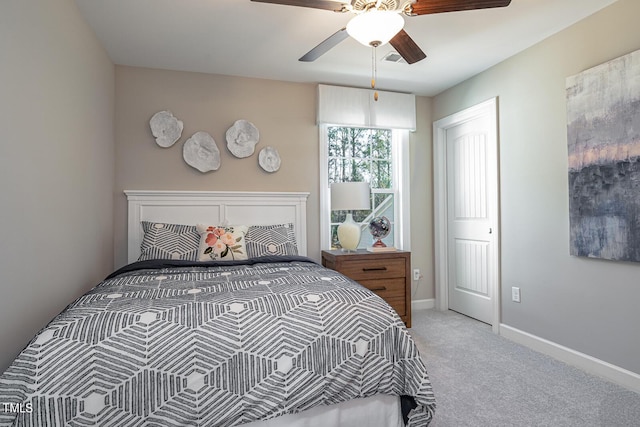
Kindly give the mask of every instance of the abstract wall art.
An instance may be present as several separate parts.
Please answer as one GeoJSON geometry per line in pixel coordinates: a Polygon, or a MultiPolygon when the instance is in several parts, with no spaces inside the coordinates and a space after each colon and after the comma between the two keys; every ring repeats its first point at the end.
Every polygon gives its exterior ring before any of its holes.
{"type": "Polygon", "coordinates": [[[568,157],[569,180],[570,250],[571,255],[615,260],[640,262],[640,49],[570,77],[566,80],[568,157]]]}

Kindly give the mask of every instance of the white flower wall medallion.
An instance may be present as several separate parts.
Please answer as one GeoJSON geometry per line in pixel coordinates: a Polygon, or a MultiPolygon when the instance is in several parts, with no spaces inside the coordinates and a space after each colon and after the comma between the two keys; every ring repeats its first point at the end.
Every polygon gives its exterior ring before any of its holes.
{"type": "Polygon", "coordinates": [[[240,158],[250,157],[255,151],[255,146],[259,140],[259,131],[252,123],[246,120],[238,120],[227,130],[226,135],[227,147],[234,156],[240,158]]]}
{"type": "Polygon", "coordinates": [[[179,120],[169,111],[161,111],[154,114],[150,120],[150,125],[151,131],[158,145],[165,148],[170,147],[181,137],[183,129],[183,122],[179,120]]]}
{"type": "Polygon", "coordinates": [[[279,170],[281,164],[281,160],[278,151],[274,148],[270,146],[267,146],[260,151],[259,156],[259,165],[267,172],[271,173],[275,172],[279,170]]]}
{"type": "Polygon", "coordinates": [[[183,157],[186,163],[203,173],[216,170],[220,167],[220,151],[212,136],[205,132],[197,132],[186,141],[183,148],[183,157]]]}

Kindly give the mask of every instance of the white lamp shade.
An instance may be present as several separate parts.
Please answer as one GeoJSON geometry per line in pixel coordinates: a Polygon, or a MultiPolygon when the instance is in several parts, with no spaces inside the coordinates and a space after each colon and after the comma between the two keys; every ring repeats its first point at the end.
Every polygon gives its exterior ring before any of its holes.
{"type": "Polygon", "coordinates": [[[350,20],[347,24],[346,29],[348,34],[359,42],[366,46],[374,45],[379,46],[387,43],[404,27],[404,20],[397,12],[389,11],[371,10],[366,12],[361,13],[350,20]]]}
{"type": "Polygon", "coordinates": [[[365,210],[370,209],[370,188],[368,183],[364,182],[344,182],[340,183],[333,183],[331,186],[331,210],[365,210]]]}

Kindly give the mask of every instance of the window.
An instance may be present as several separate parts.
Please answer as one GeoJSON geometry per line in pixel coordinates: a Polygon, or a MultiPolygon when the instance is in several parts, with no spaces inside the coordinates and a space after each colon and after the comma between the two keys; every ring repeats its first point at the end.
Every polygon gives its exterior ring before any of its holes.
{"type": "Polygon", "coordinates": [[[353,212],[354,221],[361,223],[362,230],[361,249],[372,245],[374,239],[368,231],[368,224],[374,217],[385,216],[392,222],[392,229],[390,235],[384,239],[388,245],[408,249],[408,236],[403,236],[405,217],[408,218],[408,195],[401,191],[408,186],[408,167],[402,166],[407,158],[406,152],[408,148],[408,131],[389,129],[324,125],[320,127],[321,137],[321,170],[323,210],[321,225],[321,240],[323,249],[335,247],[337,242],[337,226],[344,221],[347,211],[330,211],[330,184],[337,182],[367,181],[371,188],[371,210],[353,212]]]}

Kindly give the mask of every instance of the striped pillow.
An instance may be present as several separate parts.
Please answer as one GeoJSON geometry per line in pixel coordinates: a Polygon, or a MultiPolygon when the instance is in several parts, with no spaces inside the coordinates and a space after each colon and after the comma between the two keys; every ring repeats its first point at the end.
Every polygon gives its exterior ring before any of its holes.
{"type": "Polygon", "coordinates": [[[199,241],[200,237],[195,225],[170,224],[142,221],[142,227],[144,232],[144,236],[141,245],[141,253],[137,261],[155,259],[173,259],[197,261],[199,241]]]}
{"type": "Polygon", "coordinates": [[[297,245],[293,223],[286,224],[264,225],[254,225],[249,227],[247,234],[245,238],[246,242],[247,254],[249,258],[273,255],[298,255],[297,245]]]}

